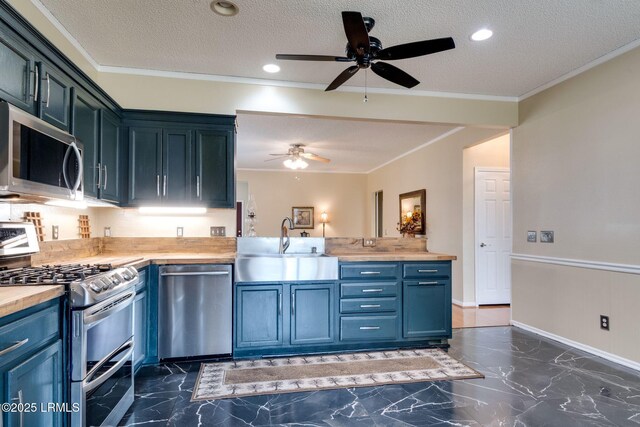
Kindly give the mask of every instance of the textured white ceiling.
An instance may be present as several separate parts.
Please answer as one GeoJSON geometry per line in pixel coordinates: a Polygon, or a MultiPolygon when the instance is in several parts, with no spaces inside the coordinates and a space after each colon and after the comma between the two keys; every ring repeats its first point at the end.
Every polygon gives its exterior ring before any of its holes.
{"type": "MultiPolygon", "coordinates": [[[[346,43],[340,12],[353,9],[376,19],[376,25],[370,34],[381,39],[384,46],[452,35],[458,45],[455,50],[393,63],[422,81],[415,89],[485,95],[519,96],[640,38],[640,1],[634,0],[384,0],[236,0],[241,12],[231,19],[211,13],[208,0],[40,0],[97,62],[102,65],[327,84],[345,68],[345,64],[278,61],[283,70],[275,76],[262,71],[263,64],[275,62],[275,53],[342,54],[346,43]],[[494,38],[481,43],[469,41],[470,34],[484,25],[494,29],[494,38]]],[[[370,73],[367,84],[371,87],[400,88],[370,73]]],[[[364,86],[364,73],[360,72],[347,83],[353,86],[364,86]]]]}
{"type": "Polygon", "coordinates": [[[298,116],[239,113],[238,117],[237,152],[237,168],[285,170],[281,160],[266,162],[270,154],[286,153],[290,145],[299,143],[307,145],[305,150],[333,160],[328,164],[310,161],[307,171],[342,172],[366,172],[419,146],[424,144],[453,129],[449,126],[426,124],[413,124],[382,121],[349,120],[317,118],[298,116]]]}

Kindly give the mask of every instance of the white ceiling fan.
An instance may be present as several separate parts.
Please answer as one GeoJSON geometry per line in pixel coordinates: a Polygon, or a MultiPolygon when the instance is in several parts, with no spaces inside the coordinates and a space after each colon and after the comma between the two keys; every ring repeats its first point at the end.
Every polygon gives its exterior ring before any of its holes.
{"type": "Polygon", "coordinates": [[[329,163],[331,160],[310,152],[305,152],[304,148],[305,144],[291,144],[291,146],[286,154],[270,154],[270,156],[275,156],[275,158],[265,160],[265,162],[277,160],[284,158],[286,158],[283,163],[285,167],[292,169],[305,169],[309,164],[304,160],[320,161],[318,162],[329,163]]]}

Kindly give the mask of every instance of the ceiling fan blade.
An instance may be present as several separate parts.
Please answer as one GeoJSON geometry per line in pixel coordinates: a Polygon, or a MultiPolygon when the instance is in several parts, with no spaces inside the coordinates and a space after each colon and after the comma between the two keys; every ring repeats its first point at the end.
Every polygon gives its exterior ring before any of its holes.
{"type": "Polygon", "coordinates": [[[339,87],[355,74],[360,68],[356,65],[346,68],[336,79],[335,78],[325,90],[326,91],[331,91],[339,87]]]}
{"type": "Polygon", "coordinates": [[[315,55],[293,54],[276,54],[276,59],[281,60],[290,60],[313,61],[320,61],[343,62],[350,62],[354,60],[346,57],[341,57],[326,55],[315,55]]]}
{"type": "Polygon", "coordinates": [[[377,62],[371,65],[372,71],[381,77],[399,85],[403,86],[407,88],[412,88],[420,82],[402,70],[390,64],[382,62],[377,62]]]}
{"type": "Polygon", "coordinates": [[[268,159],[264,161],[266,162],[274,161],[277,160],[281,160],[279,159],[290,157],[287,155],[280,155],[282,156],[271,158],[273,159],[268,159]]]}
{"type": "Polygon", "coordinates": [[[278,154],[268,154],[271,156],[287,156],[290,154],[288,153],[282,153],[278,154]]]}
{"type": "Polygon", "coordinates": [[[411,58],[435,53],[455,48],[454,40],[450,37],[442,38],[409,43],[388,47],[377,52],[376,57],[383,60],[394,60],[411,58]]]}
{"type": "Polygon", "coordinates": [[[301,153],[300,156],[310,160],[323,162],[324,163],[329,163],[331,160],[327,158],[322,157],[312,153],[304,152],[306,153],[301,153]]]}
{"type": "Polygon", "coordinates": [[[360,55],[364,54],[365,52],[369,52],[370,44],[369,36],[362,16],[360,12],[343,11],[342,14],[343,24],[349,45],[360,55]]]}

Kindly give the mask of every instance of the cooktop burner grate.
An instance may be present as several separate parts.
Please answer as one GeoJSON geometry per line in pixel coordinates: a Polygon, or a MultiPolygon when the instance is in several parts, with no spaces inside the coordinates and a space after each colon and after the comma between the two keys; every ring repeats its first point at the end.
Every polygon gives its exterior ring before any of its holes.
{"type": "Polygon", "coordinates": [[[21,285],[47,285],[52,284],[63,285],[67,285],[76,280],[84,280],[95,275],[109,271],[113,268],[111,264],[95,264],[91,265],[74,264],[72,265],[47,265],[39,267],[27,267],[0,271],[0,285],[8,286],[21,285]]]}

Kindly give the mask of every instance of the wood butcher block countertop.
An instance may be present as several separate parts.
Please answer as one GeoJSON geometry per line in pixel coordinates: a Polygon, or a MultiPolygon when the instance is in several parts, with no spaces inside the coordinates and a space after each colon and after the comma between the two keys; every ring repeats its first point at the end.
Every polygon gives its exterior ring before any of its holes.
{"type": "Polygon", "coordinates": [[[342,254],[338,253],[333,255],[338,257],[340,262],[359,262],[376,261],[381,262],[386,261],[390,262],[415,261],[441,261],[456,260],[457,256],[430,252],[379,252],[377,253],[369,252],[367,253],[348,253],[342,254]]]}
{"type": "Polygon", "coordinates": [[[54,285],[50,286],[16,286],[0,287],[0,318],[39,304],[52,299],[62,296],[64,293],[64,286],[54,285]]]}

